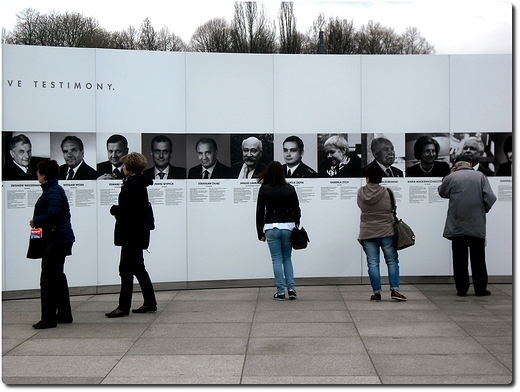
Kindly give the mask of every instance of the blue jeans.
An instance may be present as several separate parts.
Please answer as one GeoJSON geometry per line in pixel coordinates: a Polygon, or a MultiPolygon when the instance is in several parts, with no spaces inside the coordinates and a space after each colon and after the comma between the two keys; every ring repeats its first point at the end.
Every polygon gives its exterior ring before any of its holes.
{"type": "Polygon", "coordinates": [[[361,242],[367,258],[368,271],[372,287],[374,293],[381,293],[380,262],[380,248],[383,252],[388,270],[388,274],[390,285],[390,290],[399,290],[399,266],[398,255],[394,245],[394,237],[383,237],[385,238],[380,238],[365,240],[361,242]]]}
{"type": "Polygon", "coordinates": [[[272,258],[273,268],[278,293],[285,293],[284,277],[288,290],[294,290],[294,275],[291,257],[292,249],[290,238],[292,231],[288,230],[283,230],[276,228],[266,230],[265,234],[266,238],[272,258]]]}

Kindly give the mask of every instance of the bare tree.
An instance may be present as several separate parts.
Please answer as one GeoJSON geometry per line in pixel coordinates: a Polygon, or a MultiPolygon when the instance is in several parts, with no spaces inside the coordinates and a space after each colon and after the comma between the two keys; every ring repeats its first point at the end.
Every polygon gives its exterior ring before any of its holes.
{"type": "Polygon", "coordinates": [[[141,25],[139,32],[138,41],[138,48],[141,50],[156,51],[158,48],[157,40],[157,36],[154,28],[153,27],[149,18],[145,18],[141,25]]]}
{"type": "Polygon", "coordinates": [[[6,43],[24,45],[38,45],[37,38],[39,26],[40,13],[32,8],[26,8],[16,15],[17,22],[14,28],[11,40],[6,43]]]}
{"type": "Polygon", "coordinates": [[[401,51],[401,44],[402,42],[399,36],[393,29],[383,26],[378,22],[369,21],[367,25],[363,25],[357,33],[358,51],[359,54],[399,54],[401,51]]]}
{"type": "Polygon", "coordinates": [[[336,18],[330,17],[324,34],[326,53],[331,54],[353,54],[357,52],[357,46],[355,38],[355,29],[352,21],[335,17],[336,18]]]}
{"type": "Polygon", "coordinates": [[[314,54],[318,53],[319,46],[320,42],[320,32],[324,31],[326,24],[326,19],[324,14],[320,13],[318,17],[314,20],[312,26],[306,31],[305,38],[302,43],[302,53],[309,54],[314,54]]]}
{"type": "Polygon", "coordinates": [[[239,53],[274,53],[276,50],[276,30],[275,23],[268,18],[262,5],[259,10],[256,2],[236,2],[234,17],[231,26],[232,51],[239,53]]]}
{"type": "Polygon", "coordinates": [[[214,18],[207,22],[197,28],[190,41],[190,48],[195,51],[200,52],[219,52],[223,53],[231,51],[231,29],[229,23],[223,18],[214,18]]]}
{"type": "Polygon", "coordinates": [[[157,50],[162,51],[185,51],[187,48],[187,46],[183,40],[173,32],[165,25],[157,34],[157,50]]]}
{"type": "Polygon", "coordinates": [[[279,39],[280,44],[279,51],[280,53],[297,54],[302,52],[302,41],[303,43],[302,35],[296,30],[296,19],[294,15],[292,2],[282,2],[279,11],[279,26],[280,30],[279,39]]]}
{"type": "Polygon", "coordinates": [[[138,50],[138,32],[133,26],[129,26],[127,29],[117,32],[113,32],[110,36],[110,42],[109,46],[114,49],[119,49],[138,50]]]}
{"type": "Polygon", "coordinates": [[[416,27],[408,26],[406,30],[402,35],[402,54],[431,54],[435,53],[434,46],[428,43],[425,38],[421,37],[420,33],[416,27]]]}

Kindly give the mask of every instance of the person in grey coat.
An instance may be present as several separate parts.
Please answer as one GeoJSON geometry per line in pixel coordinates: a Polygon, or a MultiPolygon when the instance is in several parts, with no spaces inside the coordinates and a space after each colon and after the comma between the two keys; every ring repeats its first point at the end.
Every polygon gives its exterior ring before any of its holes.
{"type": "Polygon", "coordinates": [[[468,249],[471,263],[474,290],[476,296],[484,296],[492,294],[487,290],[488,277],[485,260],[486,214],[497,200],[487,178],[483,173],[472,169],[471,157],[464,155],[456,158],[455,163],[449,175],[444,178],[438,190],[440,196],[449,199],[449,204],[443,236],[452,241],[454,276],[458,296],[466,296],[470,285],[468,269],[468,249]]]}

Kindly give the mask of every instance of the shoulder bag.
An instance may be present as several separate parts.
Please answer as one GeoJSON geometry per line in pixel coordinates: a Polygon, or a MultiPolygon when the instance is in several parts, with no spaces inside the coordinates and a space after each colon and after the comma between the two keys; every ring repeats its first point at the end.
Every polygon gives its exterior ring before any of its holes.
{"type": "Polygon", "coordinates": [[[397,205],[396,207],[395,199],[393,193],[388,187],[387,189],[389,193],[392,205],[392,212],[394,220],[394,242],[397,250],[401,250],[409,247],[415,245],[415,235],[412,229],[403,221],[397,217],[396,211],[397,205]]]}
{"type": "Polygon", "coordinates": [[[299,228],[300,227],[295,227],[292,231],[290,239],[291,240],[291,244],[293,249],[298,250],[304,249],[308,246],[307,245],[310,240],[306,231],[303,227],[299,228]]]}
{"type": "Polygon", "coordinates": [[[54,228],[51,229],[50,232],[43,236],[43,232],[41,228],[32,228],[31,231],[29,245],[26,257],[30,259],[40,259],[50,254],[52,250],[52,246],[54,242],[55,232],[54,228]]]}

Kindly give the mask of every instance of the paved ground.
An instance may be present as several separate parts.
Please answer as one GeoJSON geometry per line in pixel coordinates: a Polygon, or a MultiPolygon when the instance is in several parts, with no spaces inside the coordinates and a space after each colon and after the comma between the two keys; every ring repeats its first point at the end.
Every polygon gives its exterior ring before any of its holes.
{"type": "MultiPolygon", "coordinates": [[[[153,314],[132,314],[125,318],[108,319],[103,314],[116,307],[116,294],[72,297],[74,322],[45,330],[35,330],[30,326],[39,320],[39,299],[3,301],[2,360],[3,382],[7,384],[357,384],[510,384],[513,379],[513,292],[511,284],[495,284],[488,287],[493,294],[488,297],[456,297],[453,285],[403,285],[400,291],[410,299],[401,303],[391,300],[387,290],[381,302],[370,302],[370,285],[297,286],[299,298],[293,301],[273,301],[273,288],[250,288],[158,292],[159,310],[153,314]]],[[[141,305],[141,293],[134,293],[134,308],[141,305]]]]}

